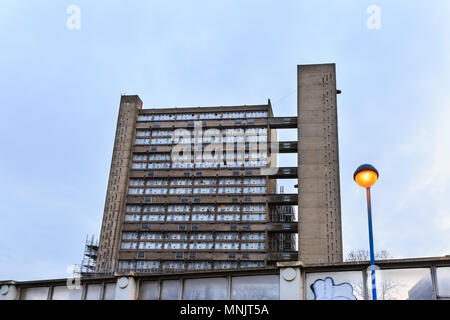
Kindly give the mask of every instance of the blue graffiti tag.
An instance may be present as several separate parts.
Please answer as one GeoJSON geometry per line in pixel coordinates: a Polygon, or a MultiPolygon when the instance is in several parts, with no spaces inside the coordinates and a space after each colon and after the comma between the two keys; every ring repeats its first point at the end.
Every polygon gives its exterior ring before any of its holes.
{"type": "Polygon", "coordinates": [[[316,280],[311,286],[311,290],[313,291],[314,295],[314,300],[357,300],[353,293],[353,289],[352,285],[348,283],[344,283],[336,285],[335,286],[334,281],[330,276],[324,279],[326,280],[320,279],[316,280]]]}

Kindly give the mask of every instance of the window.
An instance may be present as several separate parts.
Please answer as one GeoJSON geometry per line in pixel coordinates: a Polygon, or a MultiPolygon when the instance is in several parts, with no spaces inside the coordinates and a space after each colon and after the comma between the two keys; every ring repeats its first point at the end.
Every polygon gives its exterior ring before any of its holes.
{"type": "Polygon", "coordinates": [[[147,188],[145,192],[145,194],[157,194],[155,195],[162,194],[167,194],[167,188],[147,188]]]}
{"type": "Polygon", "coordinates": [[[194,262],[190,262],[188,265],[188,269],[191,270],[207,270],[212,269],[212,265],[210,262],[206,261],[198,261],[194,262]]]}
{"type": "Polygon", "coordinates": [[[170,168],[170,162],[152,162],[148,163],[148,169],[163,169],[170,168]]]}
{"type": "Polygon", "coordinates": [[[213,238],[213,237],[212,233],[191,233],[191,237],[190,235],[191,240],[212,240],[213,238]]]}
{"type": "Polygon", "coordinates": [[[244,184],[248,185],[261,184],[266,184],[266,179],[264,178],[248,178],[244,179],[244,184]]]}
{"type": "Polygon", "coordinates": [[[237,178],[223,178],[225,179],[220,179],[219,185],[240,185],[242,182],[242,180],[237,178]]]}
{"type": "Polygon", "coordinates": [[[190,179],[175,179],[170,181],[172,182],[170,183],[173,187],[175,185],[177,186],[188,185],[192,185],[192,180],[190,179]]]}
{"type": "Polygon", "coordinates": [[[204,178],[206,179],[195,179],[194,181],[194,185],[213,185],[217,184],[217,179],[210,179],[204,178]]]}
{"type": "Polygon", "coordinates": [[[217,217],[217,221],[239,221],[240,219],[240,215],[238,214],[218,214],[217,217]]]}
{"type": "Polygon", "coordinates": [[[166,239],[173,240],[187,240],[187,234],[185,233],[167,233],[166,235],[166,239]]]}
{"type": "Polygon", "coordinates": [[[188,205],[169,205],[168,208],[168,212],[189,212],[190,210],[190,206],[188,205]]]}
{"type": "Polygon", "coordinates": [[[264,204],[257,204],[255,205],[244,205],[243,207],[243,211],[246,212],[265,212],[265,208],[266,208],[264,204]]]}
{"type": "Polygon", "coordinates": [[[20,300],[47,300],[49,289],[48,287],[32,287],[30,288],[22,288],[20,291],[20,300]]]}
{"type": "MultiPolygon", "coordinates": [[[[178,300],[181,288],[180,287],[180,281],[178,280],[164,280],[163,282],[162,280],[161,296],[161,300],[178,300]]],[[[174,262],[165,262],[163,265],[163,269],[184,269],[184,264],[176,261],[174,262]]]]}
{"type": "Polygon", "coordinates": [[[171,114],[156,114],[153,116],[153,120],[158,121],[166,121],[175,120],[175,115],[171,114]]]}
{"type": "Polygon", "coordinates": [[[266,111],[257,111],[255,112],[247,112],[246,117],[247,118],[266,118],[268,115],[266,111]]]}
{"type": "Polygon", "coordinates": [[[134,154],[133,157],[133,161],[147,161],[148,158],[146,154],[134,154]]]}
{"type": "Polygon", "coordinates": [[[242,243],[241,249],[244,250],[264,250],[265,248],[265,243],[263,242],[256,242],[252,243],[242,243]]]}
{"type": "Polygon", "coordinates": [[[126,214],[125,217],[125,222],[133,222],[140,221],[140,215],[136,214],[126,214]]]}
{"type": "Polygon", "coordinates": [[[216,233],[216,239],[219,240],[238,240],[239,238],[239,233],[227,232],[216,233]]]}
{"type": "Polygon", "coordinates": [[[146,270],[149,269],[158,269],[160,265],[159,261],[151,261],[147,260],[145,261],[137,261],[137,264],[136,269],[140,271],[146,270]]]}
{"type": "Polygon", "coordinates": [[[190,188],[171,188],[169,193],[172,194],[190,194],[192,193],[192,189],[190,188]]]}
{"type": "Polygon", "coordinates": [[[238,267],[238,263],[237,262],[225,261],[217,261],[215,262],[214,263],[214,269],[219,270],[234,269],[238,267]]]}
{"type": "Polygon", "coordinates": [[[126,212],[140,212],[142,208],[141,206],[137,205],[127,205],[126,208],[126,212]]]}
{"type": "Polygon", "coordinates": [[[189,244],[189,249],[211,249],[213,247],[213,243],[211,242],[193,242],[189,244]]]}
{"type": "Polygon", "coordinates": [[[146,181],[147,186],[164,186],[168,185],[168,180],[160,179],[150,179],[146,181]]]}
{"type": "Polygon", "coordinates": [[[150,136],[151,132],[147,130],[137,130],[136,132],[136,136],[139,137],[145,137],[150,136]]]}
{"type": "Polygon", "coordinates": [[[91,284],[87,286],[86,299],[87,300],[100,300],[101,298],[101,292],[103,285],[101,284],[91,284]]]}
{"type": "Polygon", "coordinates": [[[152,116],[150,115],[139,115],[138,117],[138,121],[150,121],[152,120],[152,116]]]}
{"type": "Polygon", "coordinates": [[[265,214],[243,214],[242,219],[244,221],[265,221],[265,217],[266,218],[265,214]]]}
{"type": "Polygon", "coordinates": [[[122,239],[125,240],[137,240],[138,238],[138,233],[136,232],[123,232],[123,233],[122,239]]]}
{"type": "MultiPolygon", "coordinates": [[[[158,282],[156,281],[143,281],[145,282],[140,282],[139,287],[139,300],[157,300],[158,298],[158,282]]],[[[150,269],[148,268],[143,268],[146,269],[150,269]]],[[[158,266],[159,268],[159,264],[158,262],[158,266]]]]}
{"type": "Polygon", "coordinates": [[[122,242],[121,245],[121,249],[136,249],[137,247],[137,242],[122,242]]]}
{"type": "Polygon", "coordinates": [[[178,114],[176,118],[178,120],[194,120],[198,119],[198,114],[178,114]]]}
{"type": "Polygon", "coordinates": [[[149,155],[149,160],[153,161],[158,160],[165,160],[167,161],[171,159],[170,154],[166,153],[153,153],[149,155]]]}
{"type": "Polygon", "coordinates": [[[144,189],[142,188],[129,188],[128,193],[128,194],[133,195],[140,195],[144,194],[144,189]]]}
{"type": "Polygon", "coordinates": [[[239,243],[237,242],[216,242],[215,247],[216,250],[235,250],[239,249],[239,243]]]}
{"type": "Polygon", "coordinates": [[[172,136],[172,131],[170,130],[153,130],[152,132],[152,136],[155,137],[168,136],[172,136]]]}
{"type": "Polygon", "coordinates": [[[245,167],[266,167],[267,165],[267,160],[257,160],[255,161],[246,161],[245,163],[245,167]]]}
{"type": "MultiPolygon", "coordinates": [[[[163,269],[174,270],[184,270],[184,262],[180,261],[166,261],[164,262],[163,263],[163,269]]],[[[171,280],[173,281],[180,282],[177,280],[171,280]]],[[[164,282],[166,282],[165,280],[164,282]]]]}
{"type": "Polygon", "coordinates": [[[242,234],[242,240],[264,240],[265,238],[265,233],[261,232],[247,232],[242,234]]]}
{"type": "Polygon", "coordinates": [[[144,221],[148,221],[163,222],[165,217],[164,215],[152,214],[146,214],[148,215],[143,215],[142,220],[144,221]]]}
{"type": "Polygon", "coordinates": [[[238,205],[218,205],[217,210],[219,212],[240,212],[240,206],[238,205]]]}
{"type": "MultiPolygon", "coordinates": [[[[164,138],[152,138],[151,140],[151,144],[161,145],[162,144],[170,144],[172,143],[172,139],[168,137],[164,138]]],[[[143,140],[150,140],[148,139],[140,139],[143,140]]],[[[143,144],[149,144],[149,142],[145,143],[143,144]]],[[[139,140],[138,138],[137,140],[139,140]]]]}
{"type": "Polygon", "coordinates": [[[215,211],[215,207],[212,205],[194,205],[192,211],[195,212],[213,212],[215,211]]]}
{"type": "Polygon", "coordinates": [[[162,205],[146,205],[143,207],[143,211],[146,212],[163,212],[165,211],[165,207],[162,205]]]}
{"type": "Polygon", "coordinates": [[[266,193],[266,187],[264,186],[261,186],[257,187],[244,187],[244,193],[251,194],[259,194],[266,193]]]}
{"type": "Polygon", "coordinates": [[[219,113],[202,113],[204,114],[200,114],[199,117],[201,119],[219,119],[221,118],[221,114],[219,113]]]}
{"type": "MultiPolygon", "coordinates": [[[[184,283],[183,298],[185,300],[227,300],[227,294],[228,282],[226,278],[205,278],[203,279],[186,279],[184,283]]],[[[208,262],[196,262],[190,264],[188,268],[194,270],[211,269],[212,265],[208,262]]]]}
{"type": "Polygon", "coordinates": [[[146,169],[147,167],[147,163],[139,163],[133,162],[132,165],[132,169],[146,169]]]}
{"type": "Polygon", "coordinates": [[[214,215],[212,214],[192,214],[192,221],[214,221],[214,215]]]}
{"type": "Polygon", "coordinates": [[[140,145],[146,145],[150,144],[150,139],[146,138],[136,138],[135,143],[135,144],[140,145]]]}
{"type": "Polygon", "coordinates": [[[242,192],[242,188],[238,187],[223,187],[219,188],[219,193],[222,194],[238,194],[242,192]]]}
{"type": "MultiPolygon", "coordinates": [[[[280,290],[279,285],[280,281],[278,275],[263,275],[259,276],[254,276],[232,277],[232,291],[231,296],[232,300],[279,300],[280,296],[280,290]]],[[[264,261],[259,261],[255,262],[241,262],[241,268],[245,268],[264,267],[264,261]]]]}
{"type": "Polygon", "coordinates": [[[183,242],[166,242],[164,245],[164,249],[187,249],[187,243],[183,242]]]}
{"type": "Polygon", "coordinates": [[[170,221],[189,221],[189,215],[173,214],[168,214],[167,219],[168,223],[170,221]]]}
{"type": "Polygon", "coordinates": [[[144,186],[145,184],[145,180],[143,179],[130,179],[130,186],[144,186]]]}
{"type": "Polygon", "coordinates": [[[209,194],[216,193],[217,189],[214,187],[209,187],[207,188],[194,188],[194,194],[209,194]]]}
{"type": "Polygon", "coordinates": [[[227,113],[223,113],[223,118],[225,119],[229,119],[244,118],[244,113],[242,112],[225,112],[227,113]]]}
{"type": "Polygon", "coordinates": [[[142,232],[140,236],[140,240],[162,240],[162,235],[161,233],[147,232],[142,232]]]}
{"type": "Polygon", "coordinates": [[[162,249],[162,243],[160,242],[140,242],[139,245],[139,249],[162,249]]]}
{"type": "Polygon", "coordinates": [[[176,169],[185,168],[194,168],[194,163],[192,162],[173,162],[172,164],[172,168],[178,168],[176,169]]]}

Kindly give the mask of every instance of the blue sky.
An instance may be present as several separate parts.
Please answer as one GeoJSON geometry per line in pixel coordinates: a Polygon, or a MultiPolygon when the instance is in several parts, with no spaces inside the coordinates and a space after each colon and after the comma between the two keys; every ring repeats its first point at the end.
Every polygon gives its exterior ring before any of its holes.
{"type": "MultiPolygon", "coordinates": [[[[254,104],[265,103],[270,97],[276,115],[296,115],[296,64],[337,63],[338,88],[343,91],[338,100],[342,211],[344,251],[368,247],[364,192],[352,180],[353,171],[361,163],[371,162],[380,170],[380,180],[373,189],[375,248],[388,250],[395,258],[450,255],[450,210],[448,204],[450,189],[450,143],[448,138],[450,118],[450,4],[447,0],[419,1],[344,0],[292,1],[157,1],[17,0],[0,2],[0,90],[1,96],[0,125],[0,279],[20,280],[65,277],[67,266],[80,262],[86,234],[99,234],[113,144],[120,94],[139,94],[146,108],[254,104]],[[81,30],[68,30],[66,8],[73,4],[81,8],[81,30]],[[374,4],[381,8],[381,29],[373,30],[366,28],[367,8],[374,4]]],[[[295,132],[289,131],[280,135],[284,139],[295,139],[295,132]]]]}

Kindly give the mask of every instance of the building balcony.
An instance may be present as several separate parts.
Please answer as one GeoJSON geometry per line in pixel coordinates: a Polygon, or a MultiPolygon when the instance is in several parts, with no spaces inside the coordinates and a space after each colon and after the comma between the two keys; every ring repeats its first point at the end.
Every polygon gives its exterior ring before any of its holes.
{"type": "Polygon", "coordinates": [[[273,118],[269,118],[269,125],[271,129],[280,129],[297,128],[298,124],[297,125],[298,121],[297,117],[271,117],[273,118]]]}
{"type": "Polygon", "coordinates": [[[282,205],[298,205],[298,194],[270,194],[268,195],[267,196],[267,200],[269,204],[282,205]]]}

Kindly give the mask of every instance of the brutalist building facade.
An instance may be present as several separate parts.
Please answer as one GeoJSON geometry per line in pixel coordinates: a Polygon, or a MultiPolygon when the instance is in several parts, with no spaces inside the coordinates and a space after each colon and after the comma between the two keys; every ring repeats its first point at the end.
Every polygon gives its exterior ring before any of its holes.
{"type": "Polygon", "coordinates": [[[274,117],[271,104],[253,105],[187,108],[145,109],[139,96],[122,96],[121,98],[98,253],[96,272],[129,271],[157,273],[203,270],[262,268],[274,265],[277,261],[300,260],[306,263],[330,263],[342,261],[338,156],[335,65],[298,66],[298,117],[274,117]],[[277,194],[277,179],[298,179],[298,194],[277,194]],[[277,153],[298,153],[298,167],[277,167],[277,153]],[[277,141],[277,131],[286,128],[298,128],[298,141],[277,141]]]}

